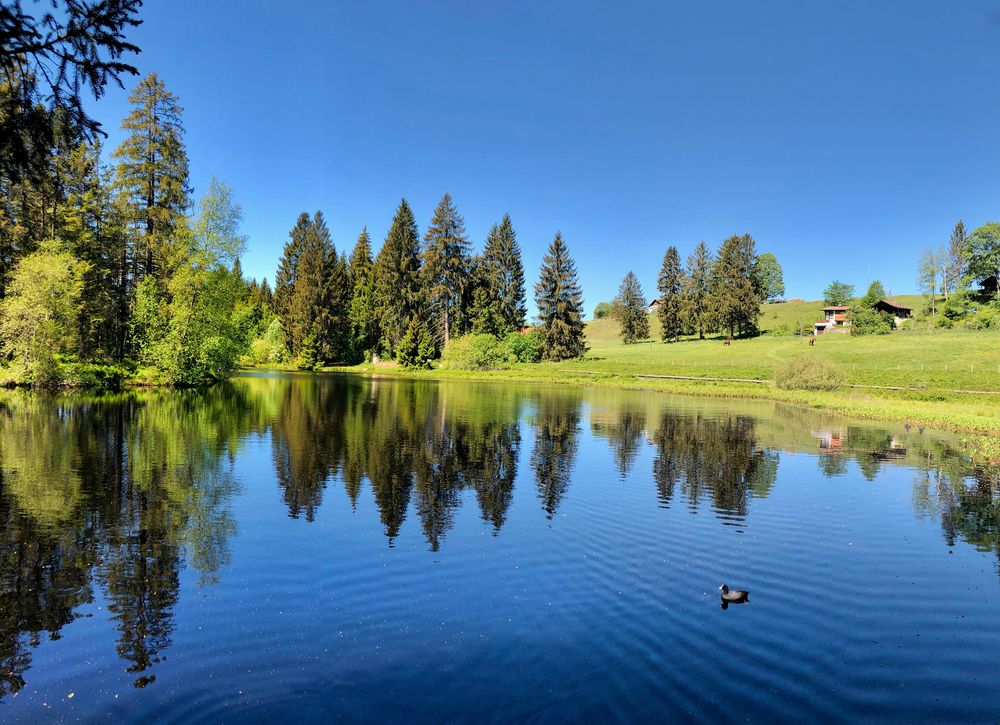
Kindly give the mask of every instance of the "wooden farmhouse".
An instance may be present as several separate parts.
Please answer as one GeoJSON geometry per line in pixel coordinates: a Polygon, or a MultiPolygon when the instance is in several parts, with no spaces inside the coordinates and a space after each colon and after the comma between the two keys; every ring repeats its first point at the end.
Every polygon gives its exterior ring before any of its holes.
{"type": "Polygon", "coordinates": [[[893,300],[884,298],[875,304],[875,310],[880,313],[892,316],[894,320],[896,326],[903,320],[909,318],[912,314],[912,309],[899,304],[893,300]]]}

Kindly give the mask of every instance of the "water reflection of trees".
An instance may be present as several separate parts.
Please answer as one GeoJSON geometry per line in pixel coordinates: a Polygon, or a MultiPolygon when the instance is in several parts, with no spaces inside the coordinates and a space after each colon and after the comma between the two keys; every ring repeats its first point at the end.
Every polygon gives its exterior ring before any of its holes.
{"type": "Polygon", "coordinates": [[[998,571],[1000,571],[1000,472],[995,469],[976,468],[969,472],[953,454],[945,452],[934,460],[936,464],[919,473],[914,483],[913,496],[914,508],[921,515],[939,520],[946,543],[952,548],[958,540],[963,540],[981,551],[992,551],[998,559],[998,571]]]}
{"type": "Polygon", "coordinates": [[[364,481],[368,482],[389,542],[398,536],[412,501],[425,536],[432,549],[437,550],[451,527],[464,490],[474,490],[482,518],[499,531],[511,503],[520,444],[519,413],[520,397],[492,386],[453,386],[344,378],[333,384],[327,379],[282,380],[281,402],[273,421],[272,445],[276,472],[290,516],[313,519],[329,480],[339,475],[354,506],[364,481]]]}
{"type": "Polygon", "coordinates": [[[710,500],[715,510],[727,517],[741,518],[746,516],[750,497],[766,497],[777,479],[778,454],[758,446],[753,419],[739,416],[726,416],[719,418],[663,413],[652,436],[656,452],[652,470],[662,505],[669,508],[679,490],[690,509],[697,509],[703,500],[710,500]]]}
{"type": "Polygon", "coordinates": [[[228,540],[236,530],[228,506],[236,485],[225,469],[223,454],[248,430],[246,400],[227,386],[208,392],[183,391],[137,396],[50,398],[9,394],[0,408],[0,588],[0,694],[18,692],[31,661],[30,649],[46,634],[54,640],[79,606],[95,599],[95,587],[102,589],[118,632],[116,648],[140,688],[156,678],[150,669],[170,642],[183,553],[204,582],[210,582],[228,558],[228,540]]]}

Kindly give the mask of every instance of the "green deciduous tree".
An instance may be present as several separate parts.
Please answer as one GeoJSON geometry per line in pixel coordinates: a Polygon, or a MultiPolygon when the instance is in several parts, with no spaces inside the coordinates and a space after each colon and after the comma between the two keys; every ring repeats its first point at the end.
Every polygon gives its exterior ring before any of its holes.
{"type": "Polygon", "coordinates": [[[947,253],[945,277],[945,293],[958,292],[966,288],[966,281],[967,261],[966,257],[967,235],[964,222],[960,219],[956,224],[950,236],[947,253]]]}
{"type": "Polygon", "coordinates": [[[42,243],[37,251],[24,257],[17,265],[6,297],[0,305],[0,339],[4,348],[35,384],[46,384],[55,380],[58,372],[56,355],[75,352],[77,341],[81,295],[84,289],[84,278],[89,268],[88,264],[77,259],[58,241],[47,241],[42,243]]]}
{"type": "Polygon", "coordinates": [[[614,311],[620,326],[623,342],[629,344],[645,339],[649,336],[649,323],[646,311],[647,302],[637,278],[630,270],[623,280],[620,286],[619,293],[614,302],[614,311]]]}
{"type": "Polygon", "coordinates": [[[535,286],[535,295],[543,338],[543,355],[545,359],[554,361],[582,357],[586,350],[582,308],[583,300],[577,277],[577,272],[561,234],[557,232],[543,260],[538,281],[535,286]]]}
{"type": "Polygon", "coordinates": [[[877,303],[886,297],[886,292],[883,286],[879,280],[872,281],[860,303],[861,306],[869,309],[873,309],[877,303]]]}
{"type": "Polygon", "coordinates": [[[923,252],[919,261],[917,282],[919,290],[929,296],[929,304],[932,315],[936,313],[936,297],[940,290],[939,286],[941,279],[940,274],[942,258],[941,254],[933,248],[928,248],[923,252]]]}
{"type": "Polygon", "coordinates": [[[785,293],[782,269],[774,253],[764,253],[756,257],[753,267],[753,277],[755,286],[762,301],[771,301],[782,298],[785,293]]]}
{"type": "Polygon", "coordinates": [[[684,272],[681,266],[678,250],[675,246],[669,246],[664,256],[659,274],[657,287],[660,294],[660,305],[657,311],[660,323],[661,339],[665,342],[678,340],[683,330],[683,293],[685,285],[684,272]]]}
{"type": "Polygon", "coordinates": [[[392,223],[375,262],[375,298],[381,336],[380,345],[386,354],[393,356],[412,317],[427,312],[423,307],[423,293],[420,281],[420,247],[419,236],[414,216],[407,202],[403,198],[398,207],[392,223]]]}
{"type": "Polygon", "coordinates": [[[447,343],[461,318],[461,303],[464,289],[469,281],[469,260],[470,246],[465,234],[464,221],[453,204],[450,194],[445,193],[436,209],[424,238],[425,245],[422,254],[421,277],[429,308],[429,321],[433,336],[441,347],[447,343]]]}
{"type": "Polygon", "coordinates": [[[975,229],[969,236],[967,240],[965,255],[968,277],[975,282],[981,282],[991,277],[1000,279],[1000,222],[991,221],[975,229]]]}
{"type": "Polygon", "coordinates": [[[829,306],[845,306],[849,304],[854,296],[854,287],[852,285],[838,281],[832,281],[825,289],[823,295],[824,303],[829,306]]]}

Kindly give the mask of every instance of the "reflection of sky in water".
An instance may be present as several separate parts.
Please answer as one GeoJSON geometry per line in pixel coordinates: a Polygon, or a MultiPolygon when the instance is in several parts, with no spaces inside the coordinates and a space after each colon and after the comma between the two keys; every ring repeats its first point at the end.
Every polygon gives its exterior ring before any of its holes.
{"type": "Polygon", "coordinates": [[[139,394],[114,401],[54,404],[12,394],[0,430],[3,539],[0,648],[8,674],[2,708],[12,718],[230,719],[241,716],[433,720],[658,716],[675,712],[702,717],[766,717],[981,719],[995,712],[996,671],[981,664],[1000,641],[993,610],[998,601],[996,479],[970,470],[947,437],[896,426],[855,424],[785,406],[675,399],[649,394],[473,384],[430,384],[297,376],[242,379],[213,391],[139,394]],[[722,583],[752,589],[751,605],[720,611],[717,588],[722,583]]]}

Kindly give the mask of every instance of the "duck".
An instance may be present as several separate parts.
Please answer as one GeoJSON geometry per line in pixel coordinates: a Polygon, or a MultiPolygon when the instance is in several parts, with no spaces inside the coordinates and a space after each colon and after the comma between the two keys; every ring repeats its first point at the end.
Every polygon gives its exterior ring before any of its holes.
{"type": "Polygon", "coordinates": [[[731,589],[725,583],[719,587],[721,593],[721,597],[724,603],[743,603],[748,602],[749,590],[731,589]]]}

